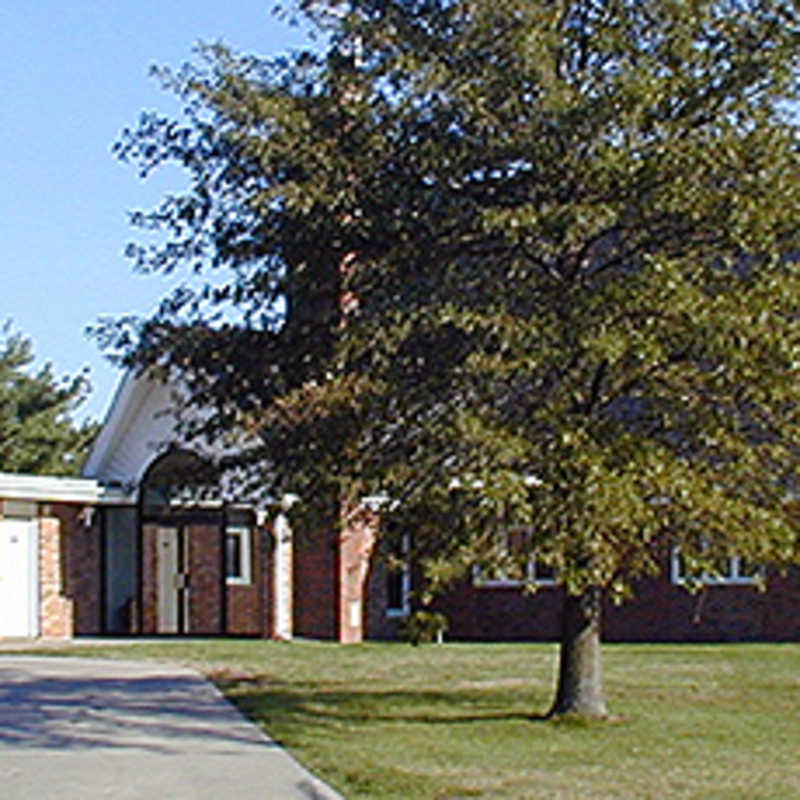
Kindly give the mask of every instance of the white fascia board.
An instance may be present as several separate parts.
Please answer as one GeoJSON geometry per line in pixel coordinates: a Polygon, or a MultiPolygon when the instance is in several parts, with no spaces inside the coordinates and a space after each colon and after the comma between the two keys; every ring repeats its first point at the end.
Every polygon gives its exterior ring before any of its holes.
{"type": "Polygon", "coordinates": [[[143,377],[137,379],[130,370],[123,374],[116,388],[112,401],[100,432],[94,442],[88,457],[82,470],[83,476],[90,477],[97,474],[101,468],[106,457],[123,431],[123,424],[129,415],[132,406],[137,395],[142,396],[147,379],[143,377]]]}
{"type": "Polygon", "coordinates": [[[80,503],[90,505],[129,505],[135,503],[135,497],[120,488],[102,486],[95,479],[57,477],[7,473],[0,473],[0,498],[10,500],[24,500],[46,502],[57,502],[80,503]]]}

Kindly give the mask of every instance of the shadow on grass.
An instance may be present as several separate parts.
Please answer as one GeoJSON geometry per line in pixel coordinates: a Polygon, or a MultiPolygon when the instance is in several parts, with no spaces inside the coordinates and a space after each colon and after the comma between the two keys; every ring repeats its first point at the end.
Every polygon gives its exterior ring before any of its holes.
{"type": "Polygon", "coordinates": [[[272,684],[262,685],[255,681],[235,681],[217,680],[218,684],[225,693],[246,715],[269,726],[271,720],[289,726],[313,723],[317,726],[339,726],[343,724],[367,724],[373,722],[408,724],[415,723],[430,725],[458,725],[487,722],[541,722],[549,719],[546,714],[528,712],[519,708],[522,704],[521,699],[500,695],[490,695],[461,691],[446,692],[373,690],[332,691],[313,687],[299,687],[289,690],[272,684]]]}

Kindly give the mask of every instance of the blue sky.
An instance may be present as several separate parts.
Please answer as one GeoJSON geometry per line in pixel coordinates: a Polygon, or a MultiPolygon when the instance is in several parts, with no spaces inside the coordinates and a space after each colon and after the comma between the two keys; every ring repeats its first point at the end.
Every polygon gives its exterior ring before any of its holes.
{"type": "Polygon", "coordinates": [[[273,54],[303,42],[302,33],[272,16],[273,0],[262,3],[243,0],[143,0],[92,2],[85,0],[5,0],[0,5],[0,135],[5,155],[0,162],[0,323],[11,318],[14,328],[33,339],[39,363],[51,361],[57,376],[72,374],[88,365],[94,390],[79,416],[102,418],[119,375],[84,332],[100,315],[146,314],[172,285],[161,277],[134,275],[122,253],[126,243],[136,237],[126,220],[128,210],[152,207],[165,191],[181,187],[180,176],[174,172],[141,182],[134,169],[115,160],[110,149],[122,128],[135,124],[143,108],[176,113],[179,105],[147,75],[152,64],[178,66],[190,59],[196,42],[221,40],[244,52],[273,54]]]}

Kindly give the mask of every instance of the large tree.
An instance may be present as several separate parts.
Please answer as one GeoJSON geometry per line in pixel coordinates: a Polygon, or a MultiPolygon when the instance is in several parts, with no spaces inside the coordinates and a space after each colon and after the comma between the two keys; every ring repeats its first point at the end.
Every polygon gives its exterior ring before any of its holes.
{"type": "Polygon", "coordinates": [[[5,325],[0,331],[3,335],[0,339],[0,471],[66,476],[78,474],[97,429],[97,424],[87,421],[78,426],[73,419],[73,413],[85,398],[90,387],[85,373],[59,381],[54,375],[50,365],[46,364],[37,370],[31,369],[35,359],[31,341],[5,325]]]}
{"type": "Polygon", "coordinates": [[[670,548],[679,547],[688,574],[700,576],[734,553],[754,564],[791,562],[797,555],[797,524],[790,502],[797,485],[800,270],[796,259],[800,181],[796,108],[800,46],[800,4],[791,0],[563,0],[559,2],[464,0],[314,0],[298,7],[323,33],[316,48],[279,59],[238,56],[221,46],[203,48],[204,63],[161,76],[187,103],[182,121],[148,114],[118,142],[119,153],[146,172],[167,161],[189,169],[191,187],[133,221],[169,233],[165,241],[131,248],[138,268],[166,272],[184,268],[189,276],[151,319],[105,331],[131,364],[155,365],[186,380],[189,405],[212,406],[218,413],[193,418],[211,436],[238,426],[259,434],[232,466],[247,467],[261,485],[300,493],[307,509],[332,492],[345,505],[364,492],[392,498],[385,513],[414,530],[414,547],[434,590],[475,564],[506,568],[531,555],[555,569],[566,589],[560,679],[553,712],[606,713],[598,656],[602,596],[626,597],[635,578],[659,571],[670,548]],[[497,541],[503,519],[530,526],[536,532],[510,551],[497,541]]]}

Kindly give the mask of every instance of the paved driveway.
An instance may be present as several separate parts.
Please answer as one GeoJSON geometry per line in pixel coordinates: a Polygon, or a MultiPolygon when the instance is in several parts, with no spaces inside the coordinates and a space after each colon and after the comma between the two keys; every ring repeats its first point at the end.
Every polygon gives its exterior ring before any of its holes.
{"type": "Polygon", "coordinates": [[[241,716],[208,681],[190,669],[148,663],[87,659],[1,656],[0,661],[0,795],[5,800],[92,800],[96,798],[174,800],[333,800],[339,796],[301,767],[282,749],[241,716]]]}

